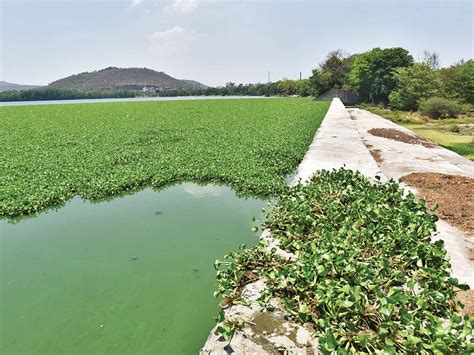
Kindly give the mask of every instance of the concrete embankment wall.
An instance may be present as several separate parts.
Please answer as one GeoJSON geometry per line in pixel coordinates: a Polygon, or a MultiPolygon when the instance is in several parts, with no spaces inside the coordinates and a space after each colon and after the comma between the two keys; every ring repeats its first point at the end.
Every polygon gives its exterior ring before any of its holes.
{"type": "MultiPolygon", "coordinates": [[[[234,336],[231,343],[222,340],[215,332],[218,325],[212,331],[200,353],[205,354],[227,354],[231,352],[238,354],[267,354],[280,353],[281,348],[292,354],[318,354],[318,342],[311,330],[289,319],[278,299],[270,300],[276,311],[266,312],[257,301],[265,288],[265,280],[260,280],[245,286],[240,297],[249,305],[234,305],[224,310],[225,319],[244,324],[234,336]]],[[[385,165],[389,177],[393,177],[390,170],[390,161],[386,160],[381,166],[376,162],[366,145],[368,140],[366,127],[362,116],[354,120],[339,98],[335,98],[303,159],[291,184],[296,184],[300,179],[304,183],[319,170],[331,170],[343,167],[360,172],[369,179],[375,180],[376,175],[383,181],[388,180],[383,168],[385,165]]],[[[472,261],[467,260],[462,242],[463,236],[462,232],[442,221],[438,221],[439,234],[435,237],[445,241],[448,254],[452,260],[453,275],[474,288],[472,261]]],[[[390,144],[381,140],[382,144],[372,141],[377,148],[388,150],[387,156],[404,156],[403,149],[415,149],[398,144],[390,144]]],[[[290,259],[296,256],[281,249],[277,240],[273,239],[270,230],[262,232],[261,238],[267,241],[270,248],[275,248],[281,257],[290,259]]],[[[456,166],[471,167],[460,157],[440,150],[440,156],[436,163],[445,156],[450,156],[456,166]]],[[[387,123],[383,118],[379,123],[372,115],[371,127],[387,123]]],[[[426,161],[421,160],[416,162],[421,170],[426,161]]],[[[362,111],[371,116],[367,111],[362,111]]],[[[400,126],[393,124],[403,130],[400,126]]]]}
{"type": "MultiPolygon", "coordinates": [[[[382,128],[395,129],[414,136],[413,132],[397,124],[364,110],[354,109],[347,110],[339,99],[335,97],[315,137],[298,169],[297,174],[291,184],[296,184],[300,178],[304,182],[318,171],[324,169],[329,170],[343,167],[361,172],[365,176],[373,180],[377,175],[382,182],[391,179],[396,179],[414,172],[436,172],[446,174],[474,177],[474,163],[447,149],[437,146],[433,148],[428,148],[420,144],[409,144],[390,139],[373,136],[368,131],[374,128],[382,128]],[[381,163],[377,163],[367,147],[377,150],[383,159],[381,163]]],[[[468,255],[468,249],[472,247],[473,241],[465,233],[440,219],[437,223],[437,233],[433,240],[442,239],[451,262],[453,276],[474,289],[474,264],[468,255]]],[[[417,192],[412,187],[404,186],[407,191],[417,192]]]]}
{"type": "MultiPolygon", "coordinates": [[[[414,136],[413,132],[397,124],[364,110],[356,109],[347,110],[339,99],[334,98],[323,122],[298,169],[297,174],[291,184],[296,184],[300,179],[304,182],[319,170],[325,169],[329,170],[343,167],[360,172],[371,180],[378,176],[382,182],[391,179],[396,179],[414,172],[436,172],[445,174],[458,175],[474,178],[474,163],[449,150],[438,146],[428,148],[420,144],[409,144],[390,139],[373,136],[369,133],[369,129],[378,128],[394,129],[414,136]],[[377,163],[367,147],[375,149],[383,159],[381,163],[377,163]]],[[[465,233],[440,219],[437,223],[437,233],[433,240],[442,239],[451,262],[453,276],[474,289],[474,264],[468,255],[468,250],[473,247],[473,241],[465,233]]],[[[404,186],[406,190],[416,193],[416,190],[408,186],[404,186]]]]}

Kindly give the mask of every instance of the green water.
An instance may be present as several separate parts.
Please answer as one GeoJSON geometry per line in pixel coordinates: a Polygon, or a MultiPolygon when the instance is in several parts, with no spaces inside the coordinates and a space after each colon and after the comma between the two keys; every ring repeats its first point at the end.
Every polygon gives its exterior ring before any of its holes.
{"type": "Polygon", "coordinates": [[[218,301],[212,296],[215,286],[214,261],[243,243],[254,244],[257,240],[251,229],[253,216],[260,217],[264,201],[252,199],[238,199],[230,188],[212,185],[200,186],[189,182],[157,192],[149,189],[107,202],[93,203],[75,199],[59,210],[42,213],[37,217],[22,220],[15,224],[0,220],[0,354],[188,354],[197,353],[214,324],[218,301]]]}

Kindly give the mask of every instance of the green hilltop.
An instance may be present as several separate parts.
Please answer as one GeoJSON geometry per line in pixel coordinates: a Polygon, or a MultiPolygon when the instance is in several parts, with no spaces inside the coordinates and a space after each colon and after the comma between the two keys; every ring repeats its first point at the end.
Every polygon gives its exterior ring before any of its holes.
{"type": "Polygon", "coordinates": [[[189,80],[182,80],[174,78],[165,73],[146,68],[125,68],[109,67],[101,70],[90,72],[84,72],[54,81],[48,85],[52,88],[73,89],[87,90],[96,89],[115,89],[138,90],[176,88],[205,88],[205,85],[195,81],[189,80]]]}

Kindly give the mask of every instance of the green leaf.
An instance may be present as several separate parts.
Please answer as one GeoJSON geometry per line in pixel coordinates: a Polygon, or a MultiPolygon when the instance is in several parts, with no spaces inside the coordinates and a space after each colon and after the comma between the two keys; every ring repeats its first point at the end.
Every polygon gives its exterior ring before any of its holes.
{"type": "Polygon", "coordinates": [[[333,334],[332,332],[328,331],[327,333],[326,331],[325,338],[328,350],[332,350],[336,349],[337,343],[336,339],[333,334]]]}
{"type": "Polygon", "coordinates": [[[359,336],[359,341],[360,345],[362,348],[366,348],[368,344],[368,337],[364,335],[365,336],[359,336]]]}
{"type": "Polygon", "coordinates": [[[383,353],[386,355],[392,355],[396,354],[396,350],[395,347],[391,346],[387,346],[383,348],[383,353]]]}

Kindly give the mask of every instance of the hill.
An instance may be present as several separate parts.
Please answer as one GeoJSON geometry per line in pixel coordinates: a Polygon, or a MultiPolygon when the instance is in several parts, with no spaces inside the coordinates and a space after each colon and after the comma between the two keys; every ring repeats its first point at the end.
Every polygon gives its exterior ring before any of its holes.
{"type": "Polygon", "coordinates": [[[180,80],[172,77],[163,72],[159,72],[146,68],[124,68],[110,67],[98,71],[86,72],[60,79],[49,84],[49,87],[56,88],[79,89],[83,90],[98,89],[115,89],[138,90],[176,88],[185,88],[206,87],[205,85],[191,80],[180,80]]]}
{"type": "Polygon", "coordinates": [[[0,92],[8,91],[25,90],[37,88],[42,86],[36,85],[26,85],[11,83],[4,81],[0,81],[0,92]]]}

